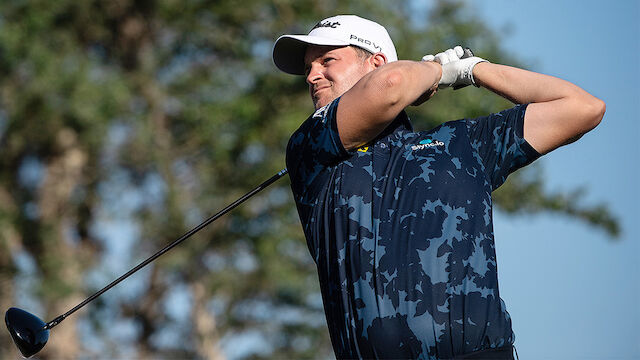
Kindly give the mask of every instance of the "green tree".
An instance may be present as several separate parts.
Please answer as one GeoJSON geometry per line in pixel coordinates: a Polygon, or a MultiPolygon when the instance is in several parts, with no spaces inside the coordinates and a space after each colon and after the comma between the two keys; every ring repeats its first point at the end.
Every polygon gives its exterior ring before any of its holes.
{"type": "MultiPolygon", "coordinates": [[[[0,231],[0,305],[27,307],[47,320],[62,313],[136,263],[282,168],[287,139],[312,110],[304,81],[276,72],[269,56],[274,39],[282,33],[305,33],[321,18],[339,13],[356,13],[387,25],[402,58],[419,59],[424,53],[461,43],[472,47],[477,54],[495,62],[518,64],[500,45],[499,38],[462,1],[440,0],[429,9],[416,8],[417,1],[310,1],[148,0],[57,0],[0,2],[0,231]]],[[[320,300],[314,264],[308,254],[287,181],[283,180],[151,265],[149,269],[119,286],[54,329],[41,358],[114,357],[159,358],[222,358],[221,345],[232,347],[248,337],[263,337],[261,352],[243,354],[253,358],[312,358],[332,355],[320,300]],[[187,304],[187,311],[175,311],[175,302],[187,304]]],[[[547,193],[537,171],[519,171],[495,194],[498,207],[510,213],[553,211],[580,218],[614,235],[619,231],[615,220],[603,206],[578,206],[581,192],[547,193]]],[[[410,109],[417,128],[425,129],[450,119],[482,115],[511,106],[506,101],[483,91],[468,89],[441,93],[426,106],[410,109]]],[[[6,332],[0,332],[0,348],[14,351],[6,332]]],[[[18,353],[4,352],[9,359],[18,353]]]]}

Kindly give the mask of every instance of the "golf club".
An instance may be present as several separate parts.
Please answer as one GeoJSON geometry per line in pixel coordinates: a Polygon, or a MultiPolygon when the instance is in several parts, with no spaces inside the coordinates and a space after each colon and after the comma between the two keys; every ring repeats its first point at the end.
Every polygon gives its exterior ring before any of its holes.
{"type": "Polygon", "coordinates": [[[45,345],[48,340],[50,330],[56,326],[73,313],[98,297],[108,290],[179,244],[220,217],[224,215],[251,197],[287,174],[287,169],[285,168],[217,213],[208,218],[204,221],[133,268],[65,313],[46,323],[36,316],[28,312],[21,309],[12,307],[6,311],[5,318],[5,323],[14,342],[21,353],[25,358],[29,358],[41,350],[45,345]]]}

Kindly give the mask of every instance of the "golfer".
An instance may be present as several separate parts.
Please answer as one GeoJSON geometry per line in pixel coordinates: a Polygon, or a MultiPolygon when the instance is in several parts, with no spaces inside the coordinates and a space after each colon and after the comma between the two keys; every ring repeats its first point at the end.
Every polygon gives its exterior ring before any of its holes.
{"type": "Polygon", "coordinates": [[[292,189],[309,249],[317,265],[327,323],[335,354],[339,358],[444,359],[513,359],[513,335],[510,316],[499,294],[492,216],[492,191],[499,187],[509,174],[554,149],[577,139],[600,123],[605,111],[604,103],[573,84],[553,77],[493,63],[466,54],[460,46],[424,57],[422,61],[398,61],[394,46],[384,26],[350,14],[323,19],[306,35],[284,35],[275,42],[272,56],[276,66],[286,73],[305,76],[315,111],[290,138],[286,154],[292,189]],[[483,117],[448,122],[428,131],[414,131],[404,109],[410,105],[422,105],[442,87],[481,86],[518,104],[510,109],[483,117]]]}

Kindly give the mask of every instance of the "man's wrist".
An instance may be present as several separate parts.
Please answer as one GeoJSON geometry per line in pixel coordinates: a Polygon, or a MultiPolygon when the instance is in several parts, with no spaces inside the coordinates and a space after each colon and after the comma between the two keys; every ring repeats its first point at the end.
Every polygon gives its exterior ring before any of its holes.
{"type": "Polygon", "coordinates": [[[443,73],[443,69],[441,64],[437,62],[432,62],[437,68],[438,72],[435,83],[433,85],[436,89],[442,77],[443,73]]]}
{"type": "Polygon", "coordinates": [[[484,74],[487,70],[487,66],[491,64],[491,63],[487,61],[483,61],[476,64],[474,66],[471,73],[473,85],[477,87],[480,87],[484,85],[483,78],[484,74]]]}
{"type": "Polygon", "coordinates": [[[442,65],[440,63],[433,61],[420,61],[421,65],[426,66],[428,66],[429,71],[433,73],[434,71],[435,73],[434,80],[433,84],[429,84],[429,88],[436,87],[437,87],[439,83],[443,73],[442,65]]]}

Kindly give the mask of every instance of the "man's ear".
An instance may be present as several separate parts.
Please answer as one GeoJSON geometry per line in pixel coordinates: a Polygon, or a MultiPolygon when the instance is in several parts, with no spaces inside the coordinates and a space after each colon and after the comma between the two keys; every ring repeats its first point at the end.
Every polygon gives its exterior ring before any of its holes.
{"type": "Polygon", "coordinates": [[[376,68],[377,68],[387,63],[387,59],[385,55],[382,53],[374,53],[370,58],[371,64],[376,68]]]}

